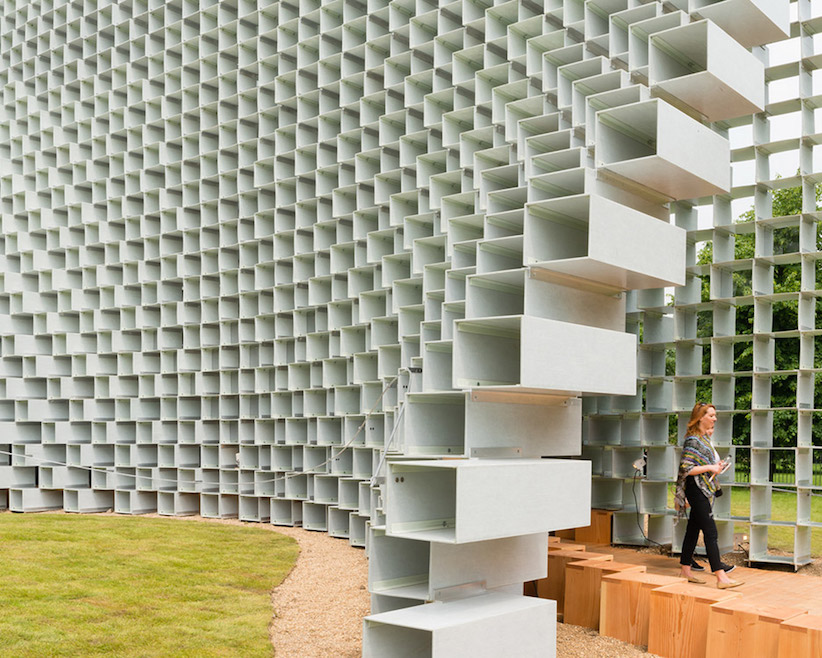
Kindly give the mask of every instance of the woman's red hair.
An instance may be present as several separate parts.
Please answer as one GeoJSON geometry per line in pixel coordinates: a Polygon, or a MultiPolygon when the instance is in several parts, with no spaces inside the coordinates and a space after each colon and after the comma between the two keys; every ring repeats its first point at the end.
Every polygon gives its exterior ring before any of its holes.
{"type": "Polygon", "coordinates": [[[708,403],[695,403],[687,426],[686,435],[690,436],[698,434],[698,426],[703,416],[707,413],[709,409],[715,409],[715,405],[708,403]]]}

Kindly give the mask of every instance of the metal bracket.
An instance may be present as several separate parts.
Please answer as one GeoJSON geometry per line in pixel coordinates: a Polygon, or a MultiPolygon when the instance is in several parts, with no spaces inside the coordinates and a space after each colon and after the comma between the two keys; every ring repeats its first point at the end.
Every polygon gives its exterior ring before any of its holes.
{"type": "Polygon", "coordinates": [[[518,447],[484,447],[482,448],[472,448],[470,454],[471,458],[499,459],[516,458],[522,457],[522,448],[518,447]]]}
{"type": "Polygon", "coordinates": [[[454,586],[433,590],[433,600],[444,602],[472,597],[484,594],[487,590],[486,581],[476,581],[454,586]]]}

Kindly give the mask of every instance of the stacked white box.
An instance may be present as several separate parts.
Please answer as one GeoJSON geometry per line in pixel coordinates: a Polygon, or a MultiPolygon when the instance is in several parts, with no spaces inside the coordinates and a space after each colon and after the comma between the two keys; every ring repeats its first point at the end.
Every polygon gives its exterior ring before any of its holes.
{"type": "Polygon", "coordinates": [[[497,593],[489,593],[481,596],[470,596],[448,603],[439,602],[372,615],[366,618],[363,645],[363,656],[449,656],[468,650],[474,655],[506,655],[514,644],[519,656],[545,656],[554,642],[556,627],[556,603],[552,601],[497,593]]]}

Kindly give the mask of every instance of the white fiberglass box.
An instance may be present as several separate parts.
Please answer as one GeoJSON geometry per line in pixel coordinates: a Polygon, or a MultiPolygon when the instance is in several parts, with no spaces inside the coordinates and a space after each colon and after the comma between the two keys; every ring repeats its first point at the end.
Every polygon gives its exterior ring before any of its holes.
{"type": "Polygon", "coordinates": [[[712,20],[746,48],[750,48],[786,39],[790,36],[790,0],[690,0],[689,11],[695,16],[712,20]]]}
{"type": "Polygon", "coordinates": [[[474,658],[507,656],[553,658],[556,654],[556,601],[491,592],[454,601],[430,603],[373,615],[365,618],[363,632],[363,656],[377,658],[388,656],[395,658],[452,658],[456,656],[470,656],[474,658]]]}
{"type": "Polygon", "coordinates": [[[456,460],[388,462],[385,498],[386,534],[411,539],[458,544],[582,526],[589,522],[591,464],[587,461],[552,459],[454,459],[456,460]]]}
{"type": "Polygon", "coordinates": [[[577,456],[581,455],[582,431],[582,398],[541,395],[525,395],[514,393],[474,390],[469,393],[466,403],[465,431],[466,435],[466,455],[475,457],[492,455],[495,450],[516,450],[518,455],[525,458],[577,456]]]}
{"type": "Polygon", "coordinates": [[[583,194],[528,204],[525,220],[524,259],[526,265],[581,280],[578,284],[588,282],[605,285],[620,290],[653,288],[685,285],[686,234],[683,229],[645,214],[627,206],[594,194],[583,194]]]}
{"type": "Polygon", "coordinates": [[[653,93],[677,106],[681,103],[694,110],[708,121],[713,122],[761,112],[765,105],[764,64],[709,19],[697,22],[659,32],[650,36],[649,84],[653,93]]]}
{"type": "Polygon", "coordinates": [[[636,337],[632,334],[528,316],[504,316],[500,317],[455,321],[453,368],[453,384],[455,388],[493,387],[548,392],[556,394],[576,395],[580,393],[630,395],[636,394],[636,337]]]}
{"type": "Polygon", "coordinates": [[[444,456],[488,456],[497,451],[503,451],[505,455],[526,457],[561,456],[579,456],[581,449],[581,399],[559,396],[480,391],[459,392],[411,393],[407,394],[401,438],[396,444],[406,455],[418,458],[444,456]]]}
{"type": "Polygon", "coordinates": [[[10,488],[8,495],[8,508],[14,512],[32,512],[45,511],[63,508],[63,491],[59,490],[52,490],[29,488],[10,488]]]}
{"type": "Polygon", "coordinates": [[[550,273],[543,269],[525,267],[482,275],[470,275],[465,278],[465,320],[503,315],[526,315],[621,331],[625,328],[626,297],[609,286],[590,286],[587,281],[572,279],[563,274],[544,276],[550,273]]]}
{"type": "Polygon", "coordinates": [[[728,140],[661,99],[650,100],[600,111],[596,116],[597,143],[596,164],[600,169],[670,200],[690,199],[729,192],[731,185],[730,148],[728,140]]]}
{"type": "Polygon", "coordinates": [[[524,582],[545,577],[547,570],[546,559],[548,534],[542,533],[460,544],[437,543],[387,536],[383,529],[372,528],[369,540],[369,592],[382,595],[424,601],[447,598],[450,590],[482,583],[487,590],[510,585],[520,585],[524,582]]]}

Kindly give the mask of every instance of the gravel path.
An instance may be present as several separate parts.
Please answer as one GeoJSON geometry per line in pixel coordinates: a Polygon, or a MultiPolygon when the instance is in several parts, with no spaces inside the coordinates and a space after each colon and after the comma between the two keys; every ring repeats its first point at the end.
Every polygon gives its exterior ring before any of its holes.
{"type": "Polygon", "coordinates": [[[300,553],[295,567],[285,580],[272,594],[274,616],[269,629],[277,658],[359,657],[361,653],[362,619],[370,611],[370,598],[367,588],[367,562],[364,550],[352,547],[344,540],[331,537],[325,533],[285,527],[274,527],[275,531],[296,539],[300,546],[300,553]]]}
{"type": "Polygon", "coordinates": [[[595,656],[599,658],[629,658],[634,657],[655,658],[655,654],[651,654],[643,649],[609,637],[600,636],[596,631],[579,626],[557,623],[557,658],[590,658],[595,656]]]}

